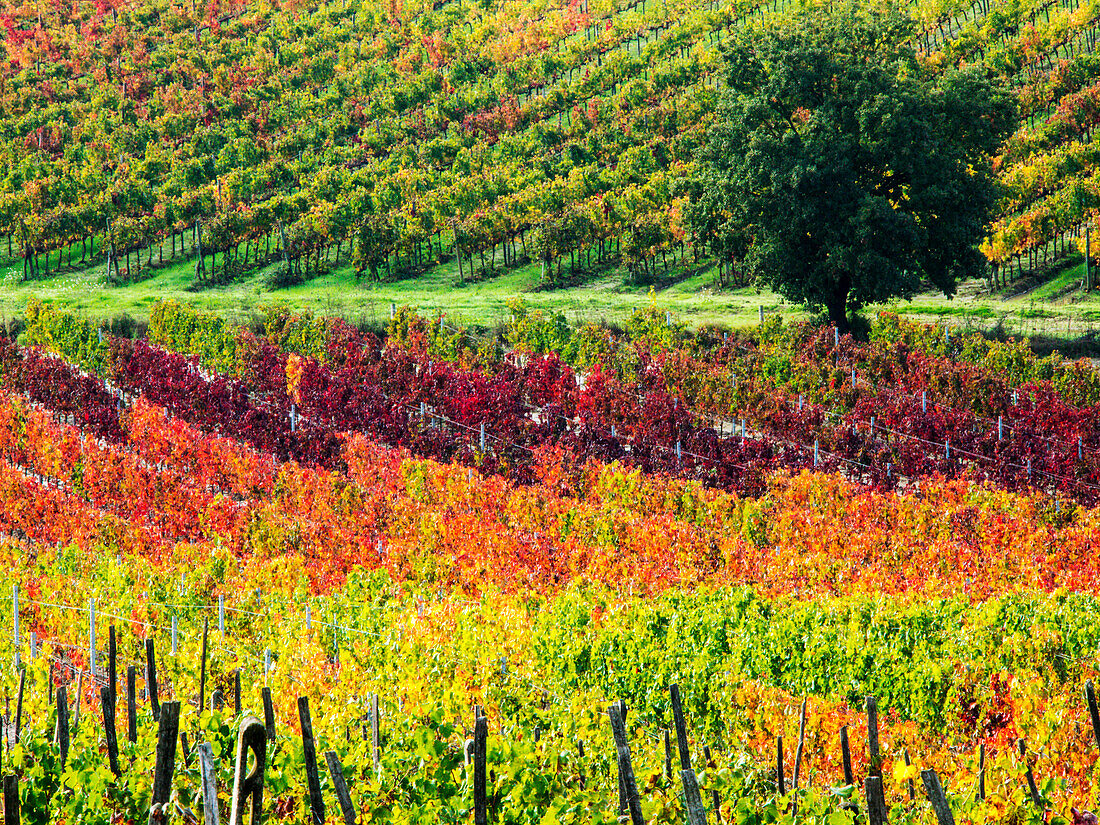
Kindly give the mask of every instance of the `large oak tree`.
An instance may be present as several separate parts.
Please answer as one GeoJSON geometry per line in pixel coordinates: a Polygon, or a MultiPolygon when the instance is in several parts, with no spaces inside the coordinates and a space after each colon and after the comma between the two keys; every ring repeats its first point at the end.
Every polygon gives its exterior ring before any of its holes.
{"type": "Polygon", "coordinates": [[[688,216],[697,233],[721,255],[789,299],[827,311],[831,322],[847,329],[851,312],[866,304],[896,297],[910,298],[926,283],[953,295],[957,281],[980,273],[983,261],[977,249],[996,199],[990,158],[1016,124],[1015,99],[987,77],[971,69],[934,70],[921,62],[912,45],[912,23],[898,12],[850,3],[802,11],[780,22],[740,30],[725,49],[729,84],[712,129],[698,153],[688,216]]]}

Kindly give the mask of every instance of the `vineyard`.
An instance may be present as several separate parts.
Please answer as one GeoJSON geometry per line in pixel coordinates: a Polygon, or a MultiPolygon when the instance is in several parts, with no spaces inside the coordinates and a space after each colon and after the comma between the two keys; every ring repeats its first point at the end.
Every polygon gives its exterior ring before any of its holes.
{"type": "MultiPolygon", "coordinates": [[[[784,0],[720,4],[711,0],[505,0],[495,5],[457,0],[251,4],[230,0],[178,4],[84,1],[43,5],[7,3],[0,9],[1,121],[0,246],[23,280],[105,263],[110,283],[134,282],[170,261],[188,260],[198,289],[268,266],[271,288],[298,283],[344,261],[369,280],[414,276],[457,258],[459,281],[477,281],[524,264],[539,263],[542,283],[552,287],[617,264],[642,284],[717,257],[721,282],[737,281],[737,269],[683,220],[683,185],[723,87],[721,45],[733,29],[771,24],[795,5],[784,0]]],[[[978,64],[1017,90],[1024,118],[996,161],[1005,191],[985,247],[992,288],[1028,271],[1046,268],[1073,251],[1099,203],[1094,167],[1100,6],[1091,0],[913,0],[914,44],[929,72],[978,64]]]]}
{"type": "Polygon", "coordinates": [[[50,305],[29,304],[25,333],[0,345],[0,554],[11,583],[0,619],[0,674],[5,692],[0,758],[7,823],[247,822],[300,822],[651,823],[1060,822],[1088,825],[1099,798],[1100,719],[1090,681],[1097,678],[1100,376],[1085,363],[1035,357],[1023,343],[998,343],[879,315],[865,343],[827,328],[769,320],[746,332],[688,331],[657,307],[636,314],[623,331],[569,325],[519,305],[502,338],[485,338],[397,308],[382,339],[339,321],[272,310],[261,328],[245,328],[168,301],[154,308],[147,337],[133,341],[50,305]]]}

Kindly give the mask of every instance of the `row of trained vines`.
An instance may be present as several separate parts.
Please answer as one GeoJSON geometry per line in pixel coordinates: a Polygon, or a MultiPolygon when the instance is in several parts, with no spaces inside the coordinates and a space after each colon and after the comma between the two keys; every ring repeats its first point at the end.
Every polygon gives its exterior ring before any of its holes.
{"type": "MultiPolygon", "coordinates": [[[[638,278],[653,278],[674,263],[712,254],[683,221],[679,189],[721,94],[721,44],[730,28],[778,19],[792,3],[700,0],[575,0],[547,4],[516,0],[495,4],[350,0],[262,5],[226,0],[187,4],[81,1],[48,10],[11,2],[0,8],[0,120],[5,126],[0,141],[0,245],[30,279],[67,267],[106,262],[111,280],[125,280],[180,256],[193,260],[199,283],[223,282],[270,263],[281,264],[281,284],[305,278],[344,259],[372,279],[419,272],[457,256],[460,278],[476,278],[537,260],[548,283],[619,260],[638,278]]],[[[1026,117],[998,161],[1007,190],[986,249],[995,267],[1024,269],[1060,254],[1096,212],[1097,196],[1089,159],[1095,151],[1096,40],[1100,9],[1095,0],[940,2],[913,0],[914,42],[931,70],[978,61],[1016,86],[1026,117]]]]}
{"type": "MultiPolygon", "coordinates": [[[[728,484],[685,468],[600,453],[571,433],[615,427],[625,446],[644,445],[659,397],[683,446],[700,415],[724,420],[757,395],[819,410],[817,439],[867,399],[907,398],[957,422],[1004,420],[1005,441],[1077,446],[1090,467],[1098,378],[1083,364],[1034,357],[1023,347],[880,318],[866,344],[817,328],[769,323],[741,334],[687,333],[657,310],[639,313],[624,332],[566,326],[517,306],[508,351],[401,310],[382,343],[340,322],[273,312],[262,335],[169,303],[156,308],[148,342],[115,338],[74,316],[33,304],[23,342],[5,342],[0,363],[0,563],[13,587],[0,598],[0,678],[6,692],[0,770],[25,823],[211,822],[212,803],[225,819],[239,800],[237,731],[263,767],[259,808],[265,822],[656,822],[819,823],[964,821],[1087,824],[1099,797],[1096,726],[1083,690],[1097,675],[1097,504],[975,474],[924,469],[900,487],[867,482],[846,465],[756,465],[751,486],[730,465],[728,484]],[[570,423],[556,437],[542,436],[553,404],[570,423]],[[453,422],[433,440],[422,434],[433,416],[453,422]]],[[[744,438],[763,449],[779,440],[757,412],[744,438]]]]}

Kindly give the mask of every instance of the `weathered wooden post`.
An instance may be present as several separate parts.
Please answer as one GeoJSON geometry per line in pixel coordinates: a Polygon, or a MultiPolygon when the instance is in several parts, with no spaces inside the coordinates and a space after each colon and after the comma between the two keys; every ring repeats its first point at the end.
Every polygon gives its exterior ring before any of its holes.
{"type": "Polygon", "coordinates": [[[207,664],[209,623],[208,618],[204,618],[201,652],[200,687],[199,696],[199,708],[200,714],[205,707],[205,695],[207,664]]]}
{"type": "Polygon", "coordinates": [[[150,812],[148,821],[149,825],[158,825],[168,821],[169,815],[168,807],[170,800],[178,735],[180,702],[174,701],[165,703],[160,707],[158,736],[150,812]]]}
{"type": "Polygon", "coordinates": [[[18,789],[18,776],[14,775],[5,775],[3,783],[4,807],[4,825],[20,825],[21,822],[18,789]]]}
{"type": "Polygon", "coordinates": [[[321,792],[314,739],[308,701],[308,697],[299,697],[298,704],[302,735],[305,766],[310,799],[311,821],[314,825],[323,825],[325,818],[325,808],[321,792]]]}
{"type": "Polygon", "coordinates": [[[325,753],[325,759],[333,784],[334,792],[341,810],[345,825],[356,825],[356,817],[349,790],[343,772],[343,767],[336,753],[330,750],[325,753]]]}
{"type": "Polygon", "coordinates": [[[868,776],[865,780],[865,791],[870,825],[887,825],[887,813],[884,796],[882,780],[881,776],[868,776]]]}
{"type": "Polygon", "coordinates": [[[266,686],[261,689],[264,714],[264,721],[268,743],[273,746],[275,741],[275,718],[271,693],[270,688],[266,686]]]}
{"type": "Polygon", "coordinates": [[[136,666],[130,665],[127,669],[127,716],[128,722],[127,737],[129,742],[133,743],[137,741],[136,704],[136,666]]]}
{"type": "Polygon", "coordinates": [[[154,721],[159,721],[161,708],[159,700],[156,670],[155,650],[153,638],[149,638],[145,640],[146,654],[146,675],[148,692],[154,721]]]}
{"type": "Polygon", "coordinates": [[[63,771],[67,761],[69,746],[69,716],[66,686],[58,687],[57,695],[56,738],[60,752],[60,764],[63,771]]]}
{"type": "Polygon", "coordinates": [[[109,765],[112,772],[117,778],[121,773],[118,758],[118,751],[114,701],[109,686],[101,686],[100,693],[107,742],[109,765]]]}
{"type": "Polygon", "coordinates": [[[612,703],[609,709],[611,724],[616,745],[619,772],[625,791],[627,805],[632,825],[646,825],[642,814],[635,777],[632,766],[625,724],[621,714],[621,707],[616,703],[612,703]]]}
{"type": "Polygon", "coordinates": [[[474,803],[474,825],[487,825],[488,821],[487,806],[486,779],[487,719],[475,710],[473,791],[474,803]]]}
{"type": "Polygon", "coordinates": [[[216,773],[212,748],[209,742],[200,742],[197,748],[199,758],[203,803],[204,825],[220,825],[220,812],[217,799],[216,780],[216,773]]]}
{"type": "Polygon", "coordinates": [[[921,772],[924,786],[928,797],[937,816],[939,825],[955,825],[953,815],[940,782],[934,770],[928,769],[921,772]]]}
{"type": "Polygon", "coordinates": [[[866,696],[866,709],[868,729],[868,745],[870,764],[869,775],[881,777],[881,761],[879,743],[877,712],[877,702],[874,696],[866,696]]]}
{"type": "Polygon", "coordinates": [[[238,738],[230,821],[230,825],[243,825],[245,813],[251,808],[251,825],[262,825],[262,802],[267,739],[265,726],[256,717],[246,717],[241,723],[238,738]],[[246,777],[245,772],[248,762],[248,750],[253,753],[255,764],[253,769],[246,777]]]}

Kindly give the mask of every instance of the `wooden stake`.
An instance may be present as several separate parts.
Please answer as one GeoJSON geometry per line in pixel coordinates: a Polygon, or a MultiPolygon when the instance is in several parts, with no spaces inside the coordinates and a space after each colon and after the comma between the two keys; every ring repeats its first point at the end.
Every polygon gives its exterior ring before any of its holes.
{"type": "Polygon", "coordinates": [[[127,669],[127,708],[128,726],[127,733],[129,742],[133,743],[137,741],[136,708],[136,666],[130,665],[127,669]]]}
{"type": "Polygon", "coordinates": [[[870,763],[870,775],[881,777],[881,760],[879,746],[877,711],[877,702],[874,696],[866,696],[866,709],[868,729],[868,743],[870,763]]]}
{"type": "Polygon", "coordinates": [[[381,777],[380,750],[379,746],[380,736],[380,725],[378,703],[378,694],[371,693],[371,710],[370,714],[371,722],[371,745],[372,759],[376,777],[381,777]]]}
{"type": "Polygon", "coordinates": [[[802,756],[804,749],[807,703],[805,698],[801,706],[799,733],[799,741],[797,746],[793,778],[793,789],[797,790],[799,786],[802,756]]]}
{"type": "Polygon", "coordinates": [[[840,730],[840,734],[845,785],[854,785],[854,780],[852,768],[849,742],[848,735],[848,728],[845,724],[840,730]]]}
{"type": "Polygon", "coordinates": [[[672,777],[671,756],[671,750],[670,731],[666,727],[663,732],[664,756],[664,775],[667,781],[671,782],[672,777]]]}
{"type": "Polygon", "coordinates": [[[20,674],[17,700],[14,739],[14,743],[18,744],[20,739],[23,701],[24,696],[26,671],[21,669],[20,674]]]}
{"type": "Polygon", "coordinates": [[[4,825],[20,825],[21,820],[18,790],[18,776],[14,775],[6,775],[4,778],[3,788],[4,802],[4,825]]]}
{"type": "Polygon", "coordinates": [[[1027,757],[1026,741],[1021,738],[1018,741],[1019,754],[1025,765],[1025,774],[1029,789],[1030,795],[1034,804],[1038,807],[1042,808],[1042,802],[1033,772],[1027,757]]]}
{"type": "Polygon", "coordinates": [[[487,825],[488,821],[487,810],[486,775],[487,718],[481,715],[475,711],[474,750],[473,792],[474,804],[474,825],[487,825]]]}
{"type": "Polygon", "coordinates": [[[217,798],[216,781],[216,771],[212,749],[210,742],[201,742],[197,747],[200,768],[203,804],[204,825],[220,825],[220,812],[217,798]]]}
{"type": "Polygon", "coordinates": [[[356,817],[343,771],[343,767],[336,753],[330,750],[325,753],[325,758],[333,784],[334,793],[340,806],[345,825],[356,825],[356,817]]]}
{"type": "Polygon", "coordinates": [[[178,735],[179,712],[180,706],[178,701],[164,703],[159,712],[158,738],[150,814],[148,821],[149,825],[159,825],[169,820],[169,807],[178,735]]]}
{"type": "Polygon", "coordinates": [[[201,713],[205,706],[205,696],[207,663],[209,622],[208,617],[204,617],[203,633],[202,637],[201,656],[200,686],[199,701],[199,712],[201,713]]]}
{"type": "MultiPolygon", "coordinates": [[[[914,801],[916,798],[916,794],[914,782],[911,777],[908,781],[908,792],[910,801],[914,801]]],[[[907,767],[911,766],[910,756],[907,748],[903,748],[903,754],[904,762],[907,767]]]]}
{"type": "Polygon", "coordinates": [[[262,699],[264,711],[264,721],[268,743],[273,746],[275,742],[276,729],[272,698],[270,688],[266,686],[262,688],[262,699]]]}
{"type": "Polygon", "coordinates": [[[159,721],[161,706],[159,700],[156,671],[155,650],[153,638],[145,639],[146,655],[146,676],[150,702],[154,721],[159,721]]]}
{"type": "Polygon", "coordinates": [[[783,747],[783,736],[776,736],[776,755],[777,777],[777,787],[778,795],[781,797],[786,795],[783,747]]]}
{"type": "Polygon", "coordinates": [[[632,825],[646,825],[642,815],[636,782],[631,763],[630,751],[620,704],[613,703],[609,709],[613,733],[616,745],[619,773],[625,787],[626,800],[632,825]]]}
{"type": "Polygon", "coordinates": [[[868,776],[865,781],[865,791],[870,825],[887,825],[887,813],[883,791],[882,780],[881,776],[868,776]]]}
{"type": "Polygon", "coordinates": [[[107,743],[109,766],[113,774],[117,777],[121,774],[118,758],[118,750],[115,714],[115,707],[110,688],[103,685],[100,690],[100,695],[104,721],[107,743]]]}
{"type": "Polygon", "coordinates": [[[62,771],[67,763],[69,747],[70,723],[67,696],[67,688],[63,686],[58,688],[57,695],[56,738],[60,751],[60,764],[62,771]]]}
{"type": "Polygon", "coordinates": [[[985,744],[981,743],[979,749],[979,762],[978,785],[978,798],[983,801],[986,799],[985,782],[985,744]]]}
{"type": "Polygon", "coordinates": [[[937,816],[939,825],[955,825],[953,815],[940,782],[934,770],[928,769],[921,773],[927,796],[937,816]]]}
{"type": "MultiPolygon", "coordinates": [[[[626,816],[628,812],[628,804],[626,783],[621,771],[621,764],[618,773],[618,810],[620,819],[626,816]]],[[[625,729],[625,724],[627,713],[627,709],[625,700],[620,699],[617,703],[618,712],[625,729]]]]}
{"type": "MultiPolygon", "coordinates": [[[[712,803],[715,815],[716,822],[721,825],[722,821],[720,809],[720,797],[717,789],[712,789],[712,803]]],[[[709,747],[703,746],[704,758],[709,769],[714,769],[716,766],[709,747]]]]}
{"type": "Polygon", "coordinates": [[[78,729],[79,725],[82,694],[83,678],[83,671],[77,674],[76,697],[72,719],[72,728],[74,732],[78,729]]]}
{"type": "Polygon", "coordinates": [[[1098,707],[1094,689],[1093,680],[1088,680],[1085,686],[1085,695],[1094,735],[1098,748],[1100,748],[1100,711],[1098,707]]]}
{"type": "Polygon", "coordinates": [[[308,701],[308,697],[298,697],[298,707],[302,733],[305,767],[309,792],[311,816],[310,821],[315,825],[324,825],[325,817],[325,807],[321,793],[313,733],[308,701]]]}
{"type": "Polygon", "coordinates": [[[117,704],[117,659],[116,628],[112,623],[109,628],[108,663],[108,685],[110,692],[112,705],[117,704]]]}
{"type": "Polygon", "coordinates": [[[180,732],[180,738],[181,750],[185,765],[186,768],[190,768],[190,746],[187,734],[186,732],[180,732]]]}
{"type": "Polygon", "coordinates": [[[680,691],[678,685],[674,684],[669,688],[680,759],[681,770],[691,770],[691,761],[686,730],[686,725],[681,703],[680,691]]]}
{"type": "Polygon", "coordinates": [[[239,717],[242,713],[241,673],[239,667],[235,672],[235,699],[234,703],[235,715],[239,717]]]}
{"type": "Polygon", "coordinates": [[[231,806],[230,825],[243,825],[246,813],[251,809],[251,825],[259,825],[262,821],[262,801],[267,740],[271,737],[265,726],[256,717],[246,717],[239,728],[234,775],[234,785],[231,806]],[[252,771],[246,777],[245,772],[248,762],[248,751],[252,751],[255,765],[252,771]],[[251,798],[251,805],[247,804],[251,798]]]}
{"type": "Polygon", "coordinates": [[[684,791],[688,825],[707,825],[706,814],[702,802],[694,770],[688,769],[680,771],[684,791]]]}

